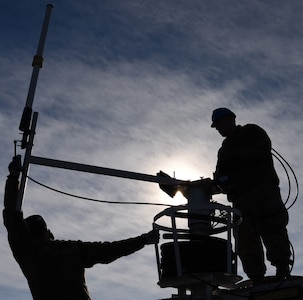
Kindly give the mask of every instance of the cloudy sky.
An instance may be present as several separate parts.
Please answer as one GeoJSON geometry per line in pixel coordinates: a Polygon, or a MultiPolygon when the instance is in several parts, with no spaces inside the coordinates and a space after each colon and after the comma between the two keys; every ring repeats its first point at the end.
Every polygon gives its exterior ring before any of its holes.
{"type": "MultiPolygon", "coordinates": [[[[280,0],[143,0],[89,0],[55,0],[44,52],[44,65],[40,72],[33,108],[39,115],[33,151],[33,155],[154,175],[161,170],[180,179],[195,180],[201,177],[211,177],[215,167],[217,151],[223,139],[210,125],[211,111],[218,107],[230,107],[236,114],[238,124],[256,123],[265,129],[271,137],[273,146],[292,166],[300,183],[303,175],[302,152],[303,68],[303,2],[299,0],[284,1],[280,0]]],[[[18,128],[25,103],[32,72],[32,59],[36,52],[47,1],[35,0],[2,0],[0,4],[0,72],[1,106],[0,117],[1,140],[0,147],[0,191],[2,199],[8,164],[14,154],[14,140],[21,140],[18,128]]],[[[86,241],[112,241],[138,235],[151,229],[154,216],[165,208],[160,206],[109,204],[87,201],[58,194],[29,181],[25,195],[23,208],[25,216],[35,213],[42,213],[57,239],[80,239],[86,241]]],[[[108,265],[97,265],[87,271],[87,281],[92,298],[105,300],[158,299],[170,297],[174,289],[160,289],[158,282],[154,246],[146,246],[142,251],[108,265]]],[[[158,184],[31,165],[29,176],[44,184],[69,193],[109,201],[126,201],[160,203],[174,205],[185,201],[171,198],[159,190],[158,184]]],[[[0,232],[0,299],[31,299],[26,282],[8,247],[5,229],[2,225],[0,232]]],[[[302,220],[303,206],[301,194],[290,211],[289,235],[295,250],[294,275],[303,275],[302,220]]],[[[281,182],[282,196],[286,197],[288,193],[287,176],[276,160],[281,182]]],[[[292,179],[290,204],[294,198],[297,189],[292,179]]],[[[216,200],[225,204],[225,198],[220,196],[216,200]]],[[[23,156],[25,152],[18,147],[16,152],[23,156]]],[[[268,265],[268,276],[274,271],[268,265]]],[[[245,278],[240,266],[239,273],[245,278]]]]}

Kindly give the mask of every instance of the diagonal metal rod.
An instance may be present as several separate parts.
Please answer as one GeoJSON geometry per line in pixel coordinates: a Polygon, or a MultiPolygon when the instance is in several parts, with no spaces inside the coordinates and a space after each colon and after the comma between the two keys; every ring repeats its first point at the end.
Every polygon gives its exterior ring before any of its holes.
{"type": "Polygon", "coordinates": [[[21,148],[23,149],[26,148],[27,139],[29,134],[29,128],[31,123],[33,102],[35,94],[39,73],[40,69],[42,68],[43,60],[43,52],[45,44],[49,23],[53,7],[51,4],[47,4],[46,10],[44,19],[42,27],[39,41],[36,54],[33,59],[32,65],[33,69],[31,78],[28,92],[26,102],[20,122],[19,130],[23,132],[23,136],[21,148]]]}
{"type": "Polygon", "coordinates": [[[28,161],[32,164],[40,165],[65,169],[84,172],[92,173],[111,176],[130,179],[142,181],[155,182],[155,183],[173,185],[177,185],[186,183],[186,181],[178,180],[174,178],[168,178],[159,176],[140,173],[121,170],[101,167],[96,166],[77,163],[40,157],[34,156],[30,156],[28,161]]]}

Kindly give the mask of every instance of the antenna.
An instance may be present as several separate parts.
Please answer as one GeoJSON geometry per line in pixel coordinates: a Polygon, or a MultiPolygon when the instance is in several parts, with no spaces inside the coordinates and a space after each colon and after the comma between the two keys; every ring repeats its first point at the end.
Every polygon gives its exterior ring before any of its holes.
{"type": "Polygon", "coordinates": [[[27,97],[25,106],[23,112],[19,127],[19,130],[23,132],[23,137],[21,145],[22,149],[26,148],[27,141],[29,133],[29,129],[31,121],[32,115],[32,106],[34,98],[36,88],[39,74],[39,70],[42,68],[43,62],[43,52],[46,39],[47,32],[53,6],[51,3],[46,6],[46,10],[43,24],[37,49],[37,52],[33,59],[32,65],[33,69],[30,83],[27,97]]]}
{"type": "Polygon", "coordinates": [[[19,127],[19,130],[23,132],[23,136],[21,144],[21,149],[26,149],[22,168],[23,168],[22,176],[20,186],[18,197],[16,205],[16,211],[20,210],[22,205],[23,197],[26,185],[29,166],[29,160],[31,153],[35,132],[38,115],[35,111],[32,121],[32,107],[36,88],[38,79],[39,71],[42,67],[43,61],[43,52],[46,39],[47,32],[53,6],[51,3],[46,6],[46,10],[43,23],[36,55],[34,56],[32,64],[33,68],[32,74],[27,97],[26,102],[21,119],[19,127]]]}

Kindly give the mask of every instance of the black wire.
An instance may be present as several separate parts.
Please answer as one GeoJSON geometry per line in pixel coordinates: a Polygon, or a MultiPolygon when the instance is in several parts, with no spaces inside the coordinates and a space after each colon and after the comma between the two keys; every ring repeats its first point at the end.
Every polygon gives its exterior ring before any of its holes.
{"type": "Polygon", "coordinates": [[[158,203],[141,202],[119,201],[110,201],[102,200],[91,198],[80,196],[65,192],[59,190],[46,185],[41,183],[34,179],[29,176],[26,177],[35,183],[45,188],[61,194],[76,198],[90,201],[109,204],[114,204],[141,205],[145,205],[162,206],[169,207],[173,206],[173,205],[158,203]]]}
{"type": "MultiPolygon", "coordinates": [[[[285,202],[285,205],[288,201],[291,193],[291,187],[289,174],[286,167],[287,166],[291,172],[294,178],[296,186],[296,189],[297,191],[293,201],[287,208],[288,211],[296,202],[298,198],[299,192],[299,188],[298,181],[296,175],[294,171],[290,165],[284,158],[283,156],[274,149],[272,147],[272,155],[280,162],[284,169],[287,175],[289,186],[289,191],[287,199],[285,202]],[[286,166],[284,164],[285,162],[286,166]]],[[[291,267],[290,272],[291,274],[295,261],[295,253],[294,248],[291,242],[289,240],[289,244],[291,249],[292,256],[293,258],[291,267]]]]}
{"type": "Polygon", "coordinates": [[[287,177],[288,185],[288,194],[284,203],[285,206],[289,200],[291,193],[291,183],[289,173],[282,160],[274,153],[272,153],[272,154],[280,163],[284,170],[287,177]]]}
{"type": "MultiPolygon", "coordinates": [[[[284,164],[285,163],[291,172],[294,178],[296,189],[296,194],[292,203],[287,207],[288,211],[296,202],[298,198],[299,192],[299,186],[298,182],[297,177],[293,169],[290,165],[284,158],[283,156],[274,149],[272,147],[272,154],[275,155],[273,156],[279,160],[285,170],[286,170],[286,168],[284,164]],[[278,159],[279,156],[280,159],[278,159]]],[[[287,170],[286,173],[288,174],[287,170]]]]}

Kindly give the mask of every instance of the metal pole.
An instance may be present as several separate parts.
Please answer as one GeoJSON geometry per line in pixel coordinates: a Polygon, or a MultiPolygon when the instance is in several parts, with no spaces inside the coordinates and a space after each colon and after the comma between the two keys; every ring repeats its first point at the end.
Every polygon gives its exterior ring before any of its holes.
{"type": "Polygon", "coordinates": [[[232,228],[231,221],[231,212],[228,212],[227,219],[227,272],[228,274],[232,274],[232,246],[231,239],[232,237],[231,232],[232,228]]]}
{"type": "Polygon", "coordinates": [[[26,107],[32,107],[34,96],[35,91],[37,83],[39,71],[42,67],[43,59],[43,52],[45,44],[46,38],[47,33],[53,5],[49,4],[48,4],[46,8],[46,10],[43,24],[37,49],[37,53],[34,57],[32,65],[33,67],[33,71],[32,78],[29,89],[28,96],[26,102],[26,107]]]}
{"type": "Polygon", "coordinates": [[[23,112],[19,127],[20,131],[24,132],[21,148],[23,149],[26,148],[27,136],[28,138],[32,112],[32,107],[36,88],[38,79],[39,71],[42,66],[43,60],[43,56],[42,58],[46,37],[49,23],[53,5],[47,4],[46,10],[43,24],[37,49],[37,54],[34,56],[32,64],[33,68],[32,74],[25,106],[23,112]]]}
{"type": "Polygon", "coordinates": [[[176,223],[175,216],[175,210],[173,210],[171,216],[171,220],[173,233],[174,245],[175,261],[176,265],[177,275],[178,277],[182,276],[183,273],[182,270],[181,256],[180,251],[178,240],[176,223]]]}
{"type": "MultiPolygon", "coordinates": [[[[159,249],[159,245],[158,244],[160,243],[156,243],[154,246],[155,248],[156,259],[157,265],[158,277],[159,281],[161,278],[161,274],[160,259],[159,249]]],[[[155,223],[153,221],[153,228],[154,230],[158,228],[157,227],[155,223]]]]}
{"type": "Polygon", "coordinates": [[[184,183],[184,181],[179,180],[172,178],[168,178],[159,176],[140,173],[126,171],[108,168],[100,167],[96,166],[70,162],[45,158],[34,156],[29,157],[29,162],[33,164],[53,167],[72,170],[77,171],[92,173],[111,176],[131,179],[143,181],[154,182],[161,184],[176,185],[184,183]]]}
{"type": "Polygon", "coordinates": [[[37,121],[38,117],[38,113],[36,111],[33,115],[33,118],[29,137],[29,141],[27,144],[23,163],[22,170],[22,174],[18,196],[16,206],[16,210],[19,211],[21,210],[23,198],[26,186],[27,180],[27,176],[29,171],[30,163],[30,158],[33,145],[34,138],[37,121]]]}

